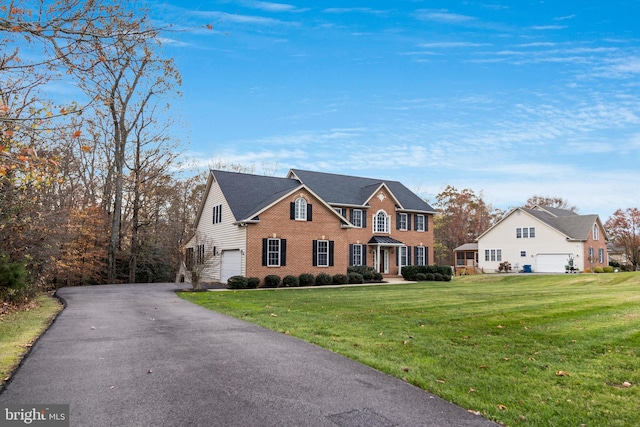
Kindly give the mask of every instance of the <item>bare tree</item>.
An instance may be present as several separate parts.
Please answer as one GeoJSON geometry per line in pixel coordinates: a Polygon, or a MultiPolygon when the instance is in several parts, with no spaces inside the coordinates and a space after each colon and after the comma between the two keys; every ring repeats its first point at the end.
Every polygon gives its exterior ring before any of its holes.
{"type": "Polygon", "coordinates": [[[623,248],[626,256],[627,261],[631,263],[634,271],[638,270],[640,266],[640,210],[637,208],[629,208],[625,210],[617,209],[614,213],[607,221],[604,226],[613,242],[623,248]]]}
{"type": "Polygon", "coordinates": [[[544,206],[561,209],[568,210],[574,212],[578,211],[576,205],[571,205],[568,201],[560,197],[543,196],[535,195],[529,198],[528,198],[525,204],[524,208],[532,208],[536,206],[544,206]]]}
{"type": "Polygon", "coordinates": [[[188,273],[193,289],[198,290],[204,278],[213,274],[220,266],[220,257],[216,254],[217,250],[214,241],[201,232],[197,232],[190,242],[191,245],[185,249],[185,268],[188,273]]]}

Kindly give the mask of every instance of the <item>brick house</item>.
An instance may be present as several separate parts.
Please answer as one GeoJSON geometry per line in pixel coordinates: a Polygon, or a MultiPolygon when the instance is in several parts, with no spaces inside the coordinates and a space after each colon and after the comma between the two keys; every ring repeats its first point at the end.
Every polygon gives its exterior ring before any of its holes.
{"type": "Polygon", "coordinates": [[[514,271],[529,270],[533,272],[563,273],[571,258],[574,266],[579,271],[596,268],[608,266],[607,243],[609,239],[598,215],[579,215],[571,211],[543,206],[536,206],[532,208],[515,208],[508,213],[497,223],[478,237],[478,268],[487,273],[497,271],[501,262],[508,261],[514,271]]]}
{"type": "Polygon", "coordinates": [[[399,275],[403,265],[428,264],[433,258],[433,221],[434,209],[400,182],[292,169],[285,178],[263,176],[215,170],[210,172],[204,196],[196,218],[196,233],[186,246],[186,263],[206,264],[201,275],[202,281],[226,283],[227,278],[236,275],[263,278],[271,273],[281,276],[309,273],[345,274],[350,265],[370,265],[384,275],[399,275]]]}

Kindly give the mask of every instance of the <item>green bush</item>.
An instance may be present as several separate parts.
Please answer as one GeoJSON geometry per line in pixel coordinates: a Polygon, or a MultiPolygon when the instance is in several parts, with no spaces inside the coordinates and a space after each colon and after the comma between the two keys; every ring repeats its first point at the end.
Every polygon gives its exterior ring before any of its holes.
{"type": "Polygon", "coordinates": [[[248,286],[248,280],[246,277],[237,275],[239,276],[233,276],[228,279],[227,283],[227,287],[230,289],[246,289],[248,286]]]}
{"type": "Polygon", "coordinates": [[[296,276],[290,275],[288,275],[284,277],[282,282],[283,286],[288,287],[299,287],[299,278],[296,276]]]}
{"type": "Polygon", "coordinates": [[[434,273],[434,280],[437,281],[443,281],[444,277],[444,275],[440,273],[434,273]]]}
{"type": "Polygon", "coordinates": [[[347,276],[350,284],[359,284],[364,283],[364,279],[362,274],[355,272],[349,272],[347,276]]]}
{"type": "Polygon", "coordinates": [[[264,280],[264,287],[267,288],[277,288],[280,284],[281,280],[280,276],[276,275],[267,275],[264,280]]]}
{"type": "Polygon", "coordinates": [[[383,275],[381,273],[377,272],[375,272],[374,275],[373,280],[379,282],[381,282],[383,279],[383,275]]]}
{"type": "Polygon", "coordinates": [[[364,280],[367,281],[375,280],[375,276],[376,272],[374,267],[370,266],[362,265],[360,266],[352,266],[347,268],[347,273],[357,273],[362,275],[364,280]]]}
{"type": "Polygon", "coordinates": [[[247,288],[252,289],[259,287],[260,283],[260,278],[255,277],[251,277],[247,279],[248,281],[248,283],[247,288]]]}
{"type": "Polygon", "coordinates": [[[0,300],[9,303],[23,303],[26,299],[30,299],[35,296],[35,290],[31,288],[29,280],[29,274],[24,264],[11,262],[9,258],[5,256],[0,256],[0,300]]]}
{"type": "Polygon", "coordinates": [[[304,287],[313,286],[315,283],[315,277],[313,274],[305,273],[304,273],[299,276],[299,286],[306,286],[304,287]]]}
{"type": "Polygon", "coordinates": [[[434,273],[425,273],[426,279],[426,281],[433,281],[435,280],[434,273]]]}
{"type": "Polygon", "coordinates": [[[603,269],[604,273],[613,273],[614,271],[614,267],[612,266],[605,266],[603,269]]]}
{"type": "Polygon", "coordinates": [[[447,274],[443,275],[443,281],[448,282],[450,282],[452,280],[452,276],[450,275],[445,275],[447,274]]]}
{"type": "Polygon", "coordinates": [[[417,273],[415,276],[415,280],[418,281],[426,281],[426,273],[417,273]]]}
{"type": "Polygon", "coordinates": [[[333,277],[326,273],[321,273],[316,276],[315,284],[319,286],[324,285],[329,285],[333,283],[333,277]]]}
{"type": "Polygon", "coordinates": [[[333,276],[333,283],[336,284],[340,285],[341,284],[345,284],[349,283],[349,279],[347,275],[343,274],[337,274],[333,276]]]}
{"type": "Polygon", "coordinates": [[[594,270],[595,273],[603,273],[604,271],[604,269],[603,268],[598,266],[599,267],[595,267],[594,270]]]}
{"type": "Polygon", "coordinates": [[[446,275],[452,275],[452,271],[450,266],[444,266],[429,265],[425,266],[404,266],[401,273],[404,279],[410,281],[417,281],[416,276],[418,273],[431,274],[439,274],[443,276],[446,275]]]}

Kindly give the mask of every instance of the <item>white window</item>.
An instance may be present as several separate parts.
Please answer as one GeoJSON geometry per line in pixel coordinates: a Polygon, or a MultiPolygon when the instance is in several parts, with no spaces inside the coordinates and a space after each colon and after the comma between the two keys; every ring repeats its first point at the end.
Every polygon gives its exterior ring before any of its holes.
{"type": "Polygon", "coordinates": [[[530,227],[529,230],[529,238],[535,238],[535,227],[530,227]]]}
{"type": "Polygon", "coordinates": [[[591,262],[595,261],[594,252],[594,248],[592,247],[591,246],[588,250],[588,260],[591,262]]]}
{"type": "Polygon", "coordinates": [[[520,254],[521,257],[526,257],[526,251],[521,251],[520,254]]]}
{"type": "Polygon", "coordinates": [[[425,265],[425,247],[421,246],[416,246],[414,250],[415,250],[415,264],[418,265],[425,265]]]}
{"type": "Polygon", "coordinates": [[[362,228],[363,224],[362,225],[363,211],[359,209],[353,209],[352,212],[352,220],[351,218],[352,223],[355,227],[362,228]]]}
{"type": "Polygon", "coordinates": [[[598,261],[599,263],[603,263],[605,262],[604,258],[604,250],[603,248],[599,248],[598,251],[598,261]]]}
{"type": "Polygon", "coordinates": [[[523,228],[516,228],[516,238],[535,238],[535,227],[525,227],[523,228]]]}
{"type": "Polygon", "coordinates": [[[594,224],[593,229],[593,240],[599,240],[599,230],[597,224],[594,224]]]}
{"type": "Polygon", "coordinates": [[[301,220],[306,221],[307,219],[307,203],[305,199],[301,197],[300,197],[295,200],[295,220],[301,220]]]}
{"type": "Polygon", "coordinates": [[[424,215],[420,214],[417,214],[415,217],[415,230],[420,232],[424,232],[425,231],[424,220],[425,219],[424,215]]]}
{"type": "MultiPolygon", "coordinates": [[[[398,225],[398,229],[400,230],[404,230],[406,231],[408,229],[407,224],[407,214],[405,213],[400,213],[398,216],[398,221],[399,221],[398,225]]],[[[402,264],[405,265],[407,264],[402,264]]]]}
{"type": "Polygon", "coordinates": [[[522,229],[522,236],[523,238],[527,238],[529,237],[528,233],[529,229],[525,227],[525,228],[522,229]]]}
{"type": "Polygon", "coordinates": [[[280,266],[280,258],[281,250],[280,252],[281,239],[268,239],[267,246],[267,266],[280,266]]]}
{"type": "Polygon", "coordinates": [[[343,208],[334,208],[335,211],[341,215],[345,216],[344,215],[344,213],[343,208]]]}
{"type": "Polygon", "coordinates": [[[362,245],[358,244],[354,244],[352,247],[352,256],[351,265],[355,266],[359,266],[363,264],[362,261],[362,245]]]}
{"type": "Polygon", "coordinates": [[[389,227],[390,222],[389,217],[385,212],[381,210],[381,211],[374,215],[373,220],[374,225],[373,226],[373,233],[389,233],[390,225],[389,227]]]}
{"type": "Polygon", "coordinates": [[[317,240],[317,266],[329,266],[329,241],[325,240],[317,240]]]}
{"type": "Polygon", "coordinates": [[[485,252],[485,261],[495,261],[502,262],[501,249],[486,249],[485,252]]]}
{"type": "Polygon", "coordinates": [[[522,238],[522,228],[516,228],[516,238],[522,238]]]}
{"type": "Polygon", "coordinates": [[[221,222],[222,220],[222,205],[218,205],[213,207],[213,224],[216,224],[221,222]]]}
{"type": "Polygon", "coordinates": [[[400,257],[399,262],[400,262],[400,266],[406,266],[408,265],[407,261],[407,247],[405,246],[403,246],[399,248],[399,253],[400,257]]]}

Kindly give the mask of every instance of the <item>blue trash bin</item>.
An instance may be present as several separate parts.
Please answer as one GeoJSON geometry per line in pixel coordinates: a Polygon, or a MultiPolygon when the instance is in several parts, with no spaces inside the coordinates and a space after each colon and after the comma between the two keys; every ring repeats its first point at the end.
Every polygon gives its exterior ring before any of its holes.
{"type": "Polygon", "coordinates": [[[523,265],[523,272],[526,273],[532,273],[531,265],[523,265]]]}

